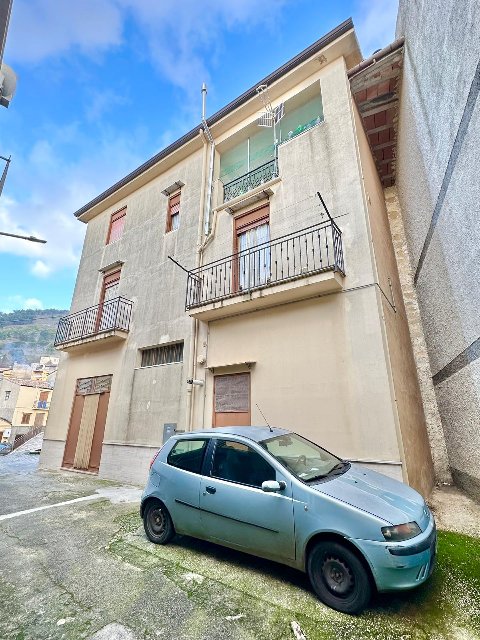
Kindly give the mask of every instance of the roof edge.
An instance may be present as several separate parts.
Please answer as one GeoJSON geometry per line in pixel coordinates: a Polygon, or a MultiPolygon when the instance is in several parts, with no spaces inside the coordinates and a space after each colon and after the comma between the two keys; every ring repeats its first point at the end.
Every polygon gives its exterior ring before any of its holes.
{"type": "MultiPolygon", "coordinates": [[[[211,126],[256,95],[256,88],[261,84],[269,84],[279,79],[284,75],[322,49],[349,31],[354,27],[352,17],[343,22],[263,79],[207,119],[207,125],[211,126]]],[[[74,213],[77,218],[84,214],[159,162],[196,137],[203,123],[199,123],[195,127],[171,144],[152,157],[137,168],[93,199],[74,213]]]]}

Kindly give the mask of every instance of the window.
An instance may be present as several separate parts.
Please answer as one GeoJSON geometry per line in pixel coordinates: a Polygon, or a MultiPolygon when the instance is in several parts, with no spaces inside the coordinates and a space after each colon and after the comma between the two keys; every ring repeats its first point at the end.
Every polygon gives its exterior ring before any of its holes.
{"type": "Polygon", "coordinates": [[[180,192],[173,195],[170,195],[168,203],[167,222],[166,228],[166,232],[170,232],[179,228],[180,218],[180,192]]]}
{"type": "Polygon", "coordinates": [[[271,263],[269,212],[269,206],[267,205],[239,217],[235,218],[236,249],[239,254],[238,262],[238,289],[243,290],[260,286],[267,283],[270,277],[271,263]]]}
{"type": "Polygon", "coordinates": [[[21,423],[22,425],[27,424],[29,424],[31,416],[31,413],[23,413],[22,416],[21,423]]]}
{"type": "Polygon", "coordinates": [[[261,455],[245,444],[234,441],[218,440],[216,444],[213,463],[212,467],[211,476],[229,481],[256,487],[260,487],[264,481],[271,480],[276,480],[276,473],[274,469],[261,455]]]}
{"type": "Polygon", "coordinates": [[[9,399],[11,394],[11,391],[9,390],[4,392],[6,393],[5,394],[4,399],[5,401],[9,399]]]}
{"type": "Polygon", "coordinates": [[[180,342],[142,350],[142,354],[141,367],[146,367],[166,364],[183,362],[183,350],[184,342],[180,342]]]}
{"type": "Polygon", "coordinates": [[[167,463],[172,466],[195,473],[200,473],[208,441],[204,439],[196,439],[194,440],[179,440],[174,446],[168,455],[167,459],[167,463]]]}
{"type": "Polygon", "coordinates": [[[106,244],[110,244],[118,240],[122,235],[125,223],[126,215],[127,211],[126,207],[112,214],[110,224],[108,236],[106,244]]]}

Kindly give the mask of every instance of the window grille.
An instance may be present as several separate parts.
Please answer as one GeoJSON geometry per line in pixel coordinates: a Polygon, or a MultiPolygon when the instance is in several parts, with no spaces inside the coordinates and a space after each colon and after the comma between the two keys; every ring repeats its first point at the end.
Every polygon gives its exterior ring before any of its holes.
{"type": "Polygon", "coordinates": [[[183,351],[184,343],[182,342],[175,343],[143,350],[142,351],[142,356],[141,367],[146,367],[158,365],[183,362],[183,351]]]}

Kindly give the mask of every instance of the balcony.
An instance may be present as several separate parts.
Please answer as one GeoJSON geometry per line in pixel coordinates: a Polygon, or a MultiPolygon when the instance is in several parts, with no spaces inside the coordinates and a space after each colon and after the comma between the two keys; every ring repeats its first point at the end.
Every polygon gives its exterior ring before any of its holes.
{"type": "Polygon", "coordinates": [[[54,343],[55,347],[60,350],[67,351],[81,348],[93,342],[97,343],[101,341],[115,342],[125,340],[128,334],[132,308],[132,301],[119,297],[88,308],[60,319],[54,343]]]}
{"type": "Polygon", "coordinates": [[[33,409],[36,410],[48,410],[50,406],[50,401],[40,400],[33,403],[33,409]]]}
{"type": "Polygon", "coordinates": [[[278,163],[276,158],[227,183],[223,185],[224,199],[224,203],[240,196],[278,176],[278,163]]]}
{"type": "Polygon", "coordinates": [[[234,315],[248,311],[308,298],[325,293],[341,290],[345,273],[341,233],[333,218],[329,220],[265,243],[211,263],[188,272],[186,299],[186,309],[191,316],[205,321],[234,315]]]}

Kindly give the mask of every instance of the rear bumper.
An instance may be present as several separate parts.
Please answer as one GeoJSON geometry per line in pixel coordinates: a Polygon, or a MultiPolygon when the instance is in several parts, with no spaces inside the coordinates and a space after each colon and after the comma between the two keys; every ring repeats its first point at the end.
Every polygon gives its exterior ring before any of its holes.
{"type": "Polygon", "coordinates": [[[432,516],[427,528],[423,533],[408,541],[396,544],[372,541],[356,540],[357,546],[361,549],[368,561],[372,570],[378,591],[388,591],[412,589],[426,581],[430,576],[435,566],[437,545],[437,537],[435,524],[432,516]]]}

